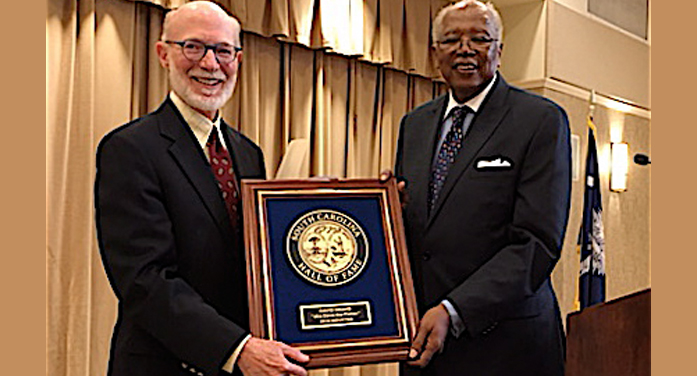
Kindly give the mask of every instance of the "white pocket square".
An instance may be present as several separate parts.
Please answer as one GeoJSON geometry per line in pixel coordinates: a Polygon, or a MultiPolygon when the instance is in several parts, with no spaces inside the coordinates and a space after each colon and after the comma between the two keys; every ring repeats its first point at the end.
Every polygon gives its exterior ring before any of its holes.
{"type": "Polygon", "coordinates": [[[512,161],[505,157],[496,157],[498,158],[487,160],[489,159],[481,159],[477,161],[476,166],[475,164],[476,169],[508,169],[512,168],[512,161]]]}

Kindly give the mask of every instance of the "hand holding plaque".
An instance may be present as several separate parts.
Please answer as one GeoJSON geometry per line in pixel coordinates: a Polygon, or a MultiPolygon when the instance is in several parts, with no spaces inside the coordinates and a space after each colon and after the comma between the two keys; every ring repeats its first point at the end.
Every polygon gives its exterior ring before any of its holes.
{"type": "Polygon", "coordinates": [[[245,376],[275,374],[281,373],[287,375],[306,376],[308,372],[302,367],[291,362],[293,361],[303,364],[309,362],[309,357],[298,350],[283,343],[251,337],[245,345],[237,361],[237,365],[245,376]]]}

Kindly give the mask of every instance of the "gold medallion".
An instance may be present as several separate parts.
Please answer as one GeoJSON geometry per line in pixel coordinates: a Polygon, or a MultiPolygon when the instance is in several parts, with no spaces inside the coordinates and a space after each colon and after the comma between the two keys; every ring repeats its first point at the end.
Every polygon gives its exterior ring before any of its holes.
{"type": "Polygon", "coordinates": [[[287,256],[296,273],[311,283],[323,286],[338,286],[349,282],[355,278],[364,270],[368,257],[368,245],[365,233],[355,220],[346,214],[334,210],[320,209],[305,214],[295,221],[287,233],[287,256]]]}

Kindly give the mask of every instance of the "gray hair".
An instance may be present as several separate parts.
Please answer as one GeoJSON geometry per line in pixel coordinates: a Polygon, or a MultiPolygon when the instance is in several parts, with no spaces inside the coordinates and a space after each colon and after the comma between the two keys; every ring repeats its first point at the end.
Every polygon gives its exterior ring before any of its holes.
{"type": "Polygon", "coordinates": [[[503,34],[503,25],[501,17],[498,11],[491,2],[484,3],[478,0],[461,0],[447,5],[440,9],[433,21],[432,32],[432,41],[434,44],[441,38],[442,22],[446,14],[455,9],[464,9],[470,6],[477,5],[483,6],[486,8],[491,20],[492,20],[496,35],[494,36],[500,45],[503,34]]]}

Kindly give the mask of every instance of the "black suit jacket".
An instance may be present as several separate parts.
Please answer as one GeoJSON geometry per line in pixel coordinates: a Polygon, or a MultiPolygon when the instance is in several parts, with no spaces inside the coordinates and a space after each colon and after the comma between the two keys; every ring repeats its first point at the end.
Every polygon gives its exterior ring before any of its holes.
{"type": "MultiPolygon", "coordinates": [[[[231,226],[225,205],[207,160],[189,127],[168,98],[156,111],[123,126],[105,136],[98,147],[95,192],[97,231],[101,255],[109,280],[118,299],[118,317],[112,340],[109,374],[134,376],[217,375],[232,352],[248,332],[245,256],[243,252],[242,231],[231,226]]],[[[265,172],[262,152],[257,145],[227,125],[223,124],[237,178],[265,178],[265,172]]]]}
{"type": "Polygon", "coordinates": [[[458,338],[448,337],[444,352],[434,358],[425,373],[443,375],[563,375],[563,335],[557,302],[549,281],[550,274],[559,258],[568,218],[570,194],[570,152],[568,119],[564,111],[551,101],[509,86],[500,76],[474,118],[461,150],[452,165],[434,209],[429,213],[427,203],[431,166],[440,126],[447,103],[447,96],[442,96],[417,108],[402,119],[397,152],[396,175],[406,180],[408,201],[404,214],[408,242],[419,305],[422,312],[447,298],[453,304],[466,325],[466,332],[458,338]],[[488,167],[486,163],[498,160],[500,166],[488,167]]]}

